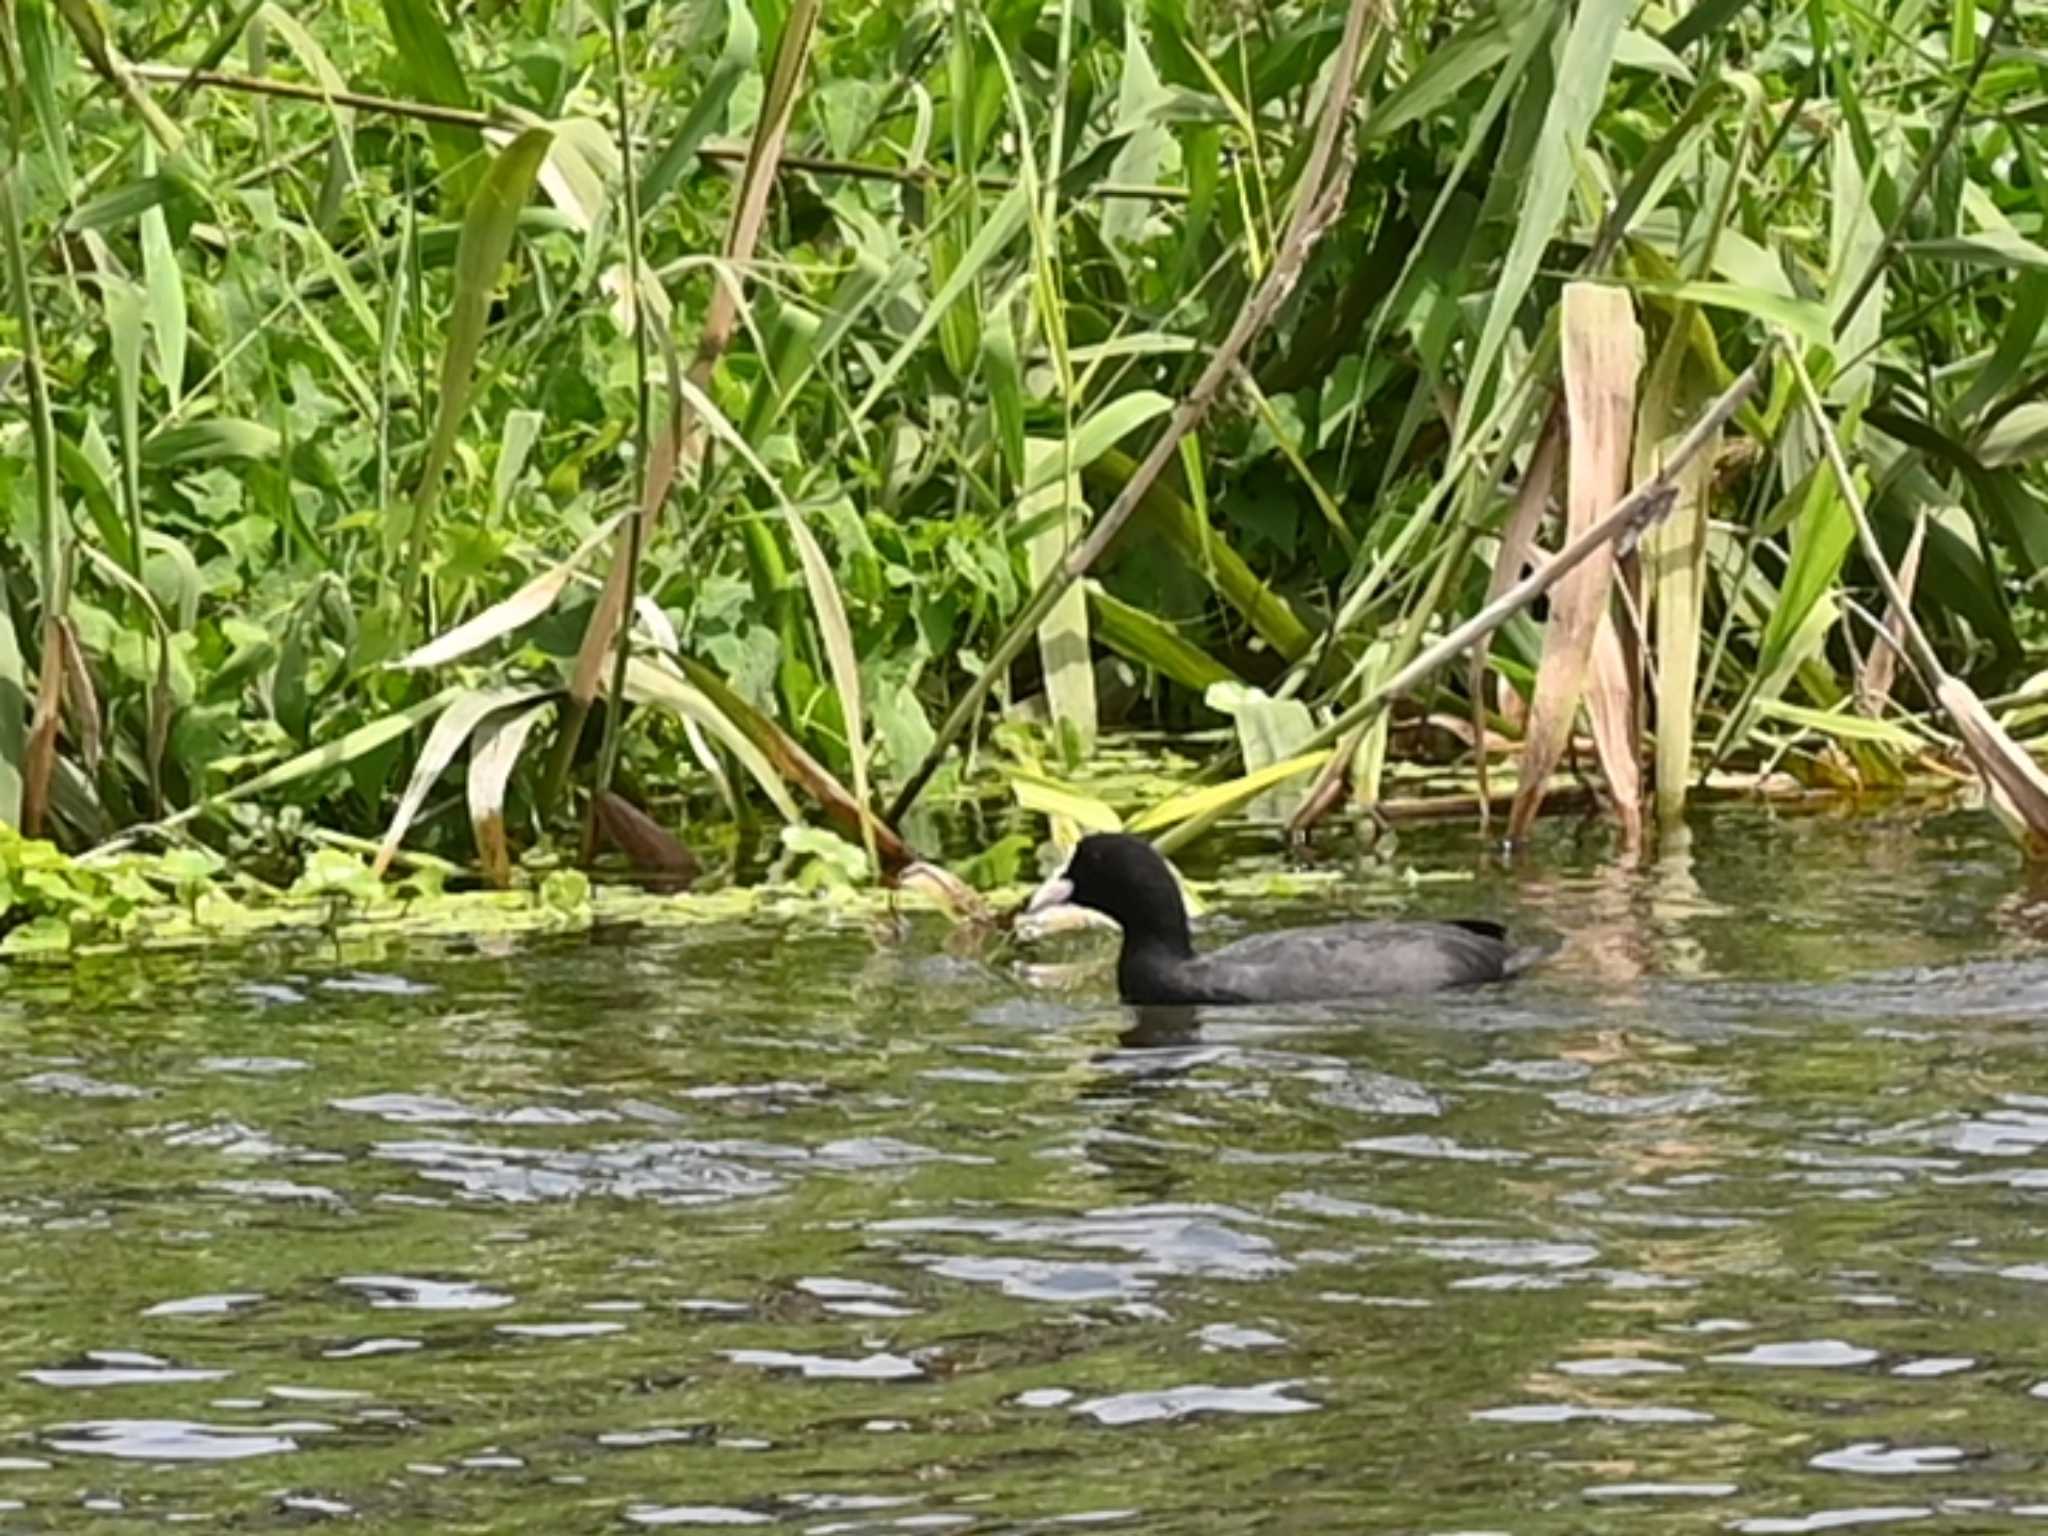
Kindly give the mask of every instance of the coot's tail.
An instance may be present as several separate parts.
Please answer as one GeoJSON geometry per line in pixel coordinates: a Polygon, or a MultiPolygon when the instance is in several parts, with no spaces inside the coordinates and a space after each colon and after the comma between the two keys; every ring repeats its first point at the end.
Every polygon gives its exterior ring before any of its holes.
{"type": "Polygon", "coordinates": [[[1554,957],[1563,948],[1563,940],[1554,938],[1533,943],[1520,945],[1511,950],[1502,962],[1502,979],[1514,977],[1554,957]]]}

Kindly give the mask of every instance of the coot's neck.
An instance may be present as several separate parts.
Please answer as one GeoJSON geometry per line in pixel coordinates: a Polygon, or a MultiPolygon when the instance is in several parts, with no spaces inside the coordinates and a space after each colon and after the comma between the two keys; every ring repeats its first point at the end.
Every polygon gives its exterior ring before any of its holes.
{"type": "Polygon", "coordinates": [[[1170,1001],[1179,999],[1179,972],[1195,956],[1185,910],[1176,898],[1170,907],[1156,906],[1147,911],[1142,921],[1123,924],[1123,940],[1118,961],[1119,991],[1125,999],[1170,1001]]]}
{"type": "Polygon", "coordinates": [[[1155,899],[1145,904],[1138,915],[1116,915],[1116,920],[1123,932],[1125,953],[1141,948],[1163,956],[1184,960],[1193,956],[1190,927],[1186,911],[1177,890],[1172,890],[1169,899],[1155,899]]]}

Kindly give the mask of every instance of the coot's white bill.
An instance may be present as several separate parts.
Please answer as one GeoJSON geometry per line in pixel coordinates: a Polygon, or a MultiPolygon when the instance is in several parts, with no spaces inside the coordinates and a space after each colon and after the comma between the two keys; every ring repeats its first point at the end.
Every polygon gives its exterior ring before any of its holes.
{"type": "Polygon", "coordinates": [[[1040,885],[1028,902],[1025,911],[1027,915],[1035,915],[1071,902],[1074,890],[1073,884],[1063,869],[1040,885]]]}

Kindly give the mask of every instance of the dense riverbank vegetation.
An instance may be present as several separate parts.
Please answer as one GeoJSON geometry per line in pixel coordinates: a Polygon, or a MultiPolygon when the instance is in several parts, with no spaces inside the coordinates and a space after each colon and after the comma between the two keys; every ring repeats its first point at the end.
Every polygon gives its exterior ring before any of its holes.
{"type": "MultiPolygon", "coordinates": [[[[947,816],[994,805],[1184,837],[1231,810],[1297,824],[1382,797],[1388,761],[1477,759],[1483,793],[1548,775],[1583,720],[1629,839],[1710,773],[1862,788],[1961,763],[1950,682],[2008,708],[2042,639],[2048,282],[2041,19],[2011,5],[1512,0],[1414,5],[727,0],[134,4],[9,0],[0,474],[11,534],[0,554],[0,818],[86,859],[142,850],[160,895],[226,867],[278,884],[418,853],[439,878],[509,884],[613,846],[677,881],[709,866],[850,881],[947,850],[947,816]],[[1667,495],[1538,601],[1546,560],[1667,463],[1667,495]],[[1498,629],[1453,667],[1410,665],[1492,603],[1498,629]],[[1131,772],[1126,738],[1173,751],[1169,772],[1131,772]]],[[[1032,839],[977,833],[969,883],[1026,874],[1032,839]]]]}

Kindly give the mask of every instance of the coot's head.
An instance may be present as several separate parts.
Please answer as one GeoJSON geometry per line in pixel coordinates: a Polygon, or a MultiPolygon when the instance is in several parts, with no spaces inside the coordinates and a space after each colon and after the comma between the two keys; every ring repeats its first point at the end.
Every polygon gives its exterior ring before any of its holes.
{"type": "Polygon", "coordinates": [[[1077,845],[1064,869],[1040,886],[1026,909],[1036,913],[1059,905],[1074,905],[1098,912],[1117,922],[1129,940],[1169,943],[1180,953],[1191,952],[1185,906],[1176,880],[1166,860],[1144,839],[1124,833],[1090,834],[1077,845]]]}

